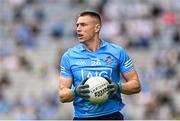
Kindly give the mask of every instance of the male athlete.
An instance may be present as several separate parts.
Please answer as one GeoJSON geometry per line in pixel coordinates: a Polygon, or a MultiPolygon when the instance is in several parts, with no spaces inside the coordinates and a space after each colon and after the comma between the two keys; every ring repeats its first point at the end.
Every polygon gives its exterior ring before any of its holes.
{"type": "Polygon", "coordinates": [[[74,109],[75,111],[73,120],[123,120],[124,118],[120,112],[124,106],[121,97],[121,93],[129,95],[134,94],[140,92],[141,88],[140,83],[137,72],[134,67],[131,59],[128,55],[126,51],[121,47],[112,43],[107,42],[103,40],[99,37],[99,33],[101,29],[102,24],[101,19],[98,13],[89,11],[85,11],[80,14],[78,18],[76,23],[77,27],[76,30],[78,38],[80,44],[77,45],[67,50],[62,57],[60,62],[61,70],[59,80],[59,91],[60,101],[64,103],[73,101],[74,109]],[[83,82],[90,78],[95,76],[100,76],[105,78],[112,83],[107,86],[108,90],[109,100],[102,104],[92,104],[87,100],[89,97],[89,85],[83,85],[83,82]],[[120,72],[126,81],[125,83],[122,83],[120,76],[120,72]]]}

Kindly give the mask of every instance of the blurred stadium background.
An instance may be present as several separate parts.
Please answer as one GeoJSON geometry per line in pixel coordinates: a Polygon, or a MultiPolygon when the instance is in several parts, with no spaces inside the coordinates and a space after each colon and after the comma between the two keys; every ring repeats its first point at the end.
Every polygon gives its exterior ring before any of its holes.
{"type": "Polygon", "coordinates": [[[72,103],[60,104],[58,97],[58,66],[59,60],[62,54],[67,48],[71,47],[77,43],[77,39],[75,33],[75,18],[81,11],[88,10],[98,11],[101,15],[103,20],[103,26],[101,34],[103,39],[111,41],[124,47],[133,59],[141,80],[142,86],[142,92],[136,95],[128,96],[123,95],[123,99],[127,106],[123,110],[126,119],[135,119],[139,120],[150,119],[159,119],[163,120],[176,119],[180,119],[180,0],[90,0],[0,0],[0,119],[15,119],[19,120],[28,119],[71,119],[73,112],[72,103]]]}

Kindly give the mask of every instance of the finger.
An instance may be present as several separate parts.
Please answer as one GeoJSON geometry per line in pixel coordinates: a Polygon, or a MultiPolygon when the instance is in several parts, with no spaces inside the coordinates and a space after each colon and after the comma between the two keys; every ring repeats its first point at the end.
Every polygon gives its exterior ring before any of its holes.
{"type": "Polygon", "coordinates": [[[107,93],[108,96],[114,95],[114,93],[112,92],[107,93]]]}
{"type": "Polygon", "coordinates": [[[82,97],[86,99],[90,98],[90,96],[86,93],[82,93],[81,97],[82,97]]]}
{"type": "Polygon", "coordinates": [[[81,89],[81,93],[90,93],[90,90],[88,89],[81,89]]]}
{"type": "Polygon", "coordinates": [[[109,98],[113,98],[115,94],[115,92],[108,92],[108,96],[109,98]]]}
{"type": "Polygon", "coordinates": [[[107,94],[110,94],[115,93],[115,89],[110,89],[107,94]]]}
{"type": "Polygon", "coordinates": [[[109,83],[110,85],[112,82],[108,77],[104,77],[109,83]]]}
{"type": "Polygon", "coordinates": [[[113,92],[108,92],[107,94],[109,98],[113,96],[113,92]]]}
{"type": "Polygon", "coordinates": [[[106,88],[110,88],[108,89],[114,88],[114,84],[110,84],[106,86],[108,87],[106,88]]]}
{"type": "Polygon", "coordinates": [[[82,86],[89,78],[85,78],[87,79],[85,79],[81,82],[82,86]]]}
{"type": "Polygon", "coordinates": [[[84,99],[88,101],[90,97],[91,96],[86,96],[88,97],[83,97],[84,99]]]}
{"type": "Polygon", "coordinates": [[[81,87],[82,89],[89,88],[89,85],[87,84],[83,85],[81,85],[81,87]]]}
{"type": "Polygon", "coordinates": [[[112,94],[107,97],[110,99],[111,99],[115,96],[112,94]]]}

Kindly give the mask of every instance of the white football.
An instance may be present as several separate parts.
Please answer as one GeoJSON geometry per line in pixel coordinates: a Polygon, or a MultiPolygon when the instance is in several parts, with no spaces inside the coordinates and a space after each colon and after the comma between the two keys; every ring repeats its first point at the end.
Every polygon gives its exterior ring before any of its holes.
{"type": "Polygon", "coordinates": [[[106,79],[102,77],[96,76],[97,77],[92,77],[88,79],[85,83],[86,84],[90,85],[89,86],[90,94],[89,94],[90,96],[89,101],[94,104],[101,104],[107,101],[108,97],[107,91],[108,92],[107,86],[109,83],[106,79]]]}

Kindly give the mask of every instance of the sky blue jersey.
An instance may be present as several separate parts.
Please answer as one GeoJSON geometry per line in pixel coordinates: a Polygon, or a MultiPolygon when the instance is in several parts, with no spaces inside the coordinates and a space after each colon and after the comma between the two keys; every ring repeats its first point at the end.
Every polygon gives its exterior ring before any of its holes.
{"type": "MultiPolygon", "coordinates": [[[[107,42],[101,39],[101,43],[99,48],[94,52],[92,52],[85,48],[84,44],[79,44],[67,50],[64,54],[61,59],[60,65],[61,67],[60,76],[70,78],[74,79],[73,80],[73,86],[78,86],[84,79],[96,76],[107,77],[117,83],[122,80],[120,78],[120,73],[126,73],[131,71],[134,67],[134,66],[131,59],[128,55],[126,51],[121,47],[112,43],[107,42]]],[[[109,100],[102,104],[92,104],[89,102],[80,97],[76,97],[73,102],[75,113],[75,117],[84,118],[101,116],[113,113],[121,110],[124,106],[124,104],[121,99],[121,95],[120,94],[116,94],[115,98],[109,100]]]]}

